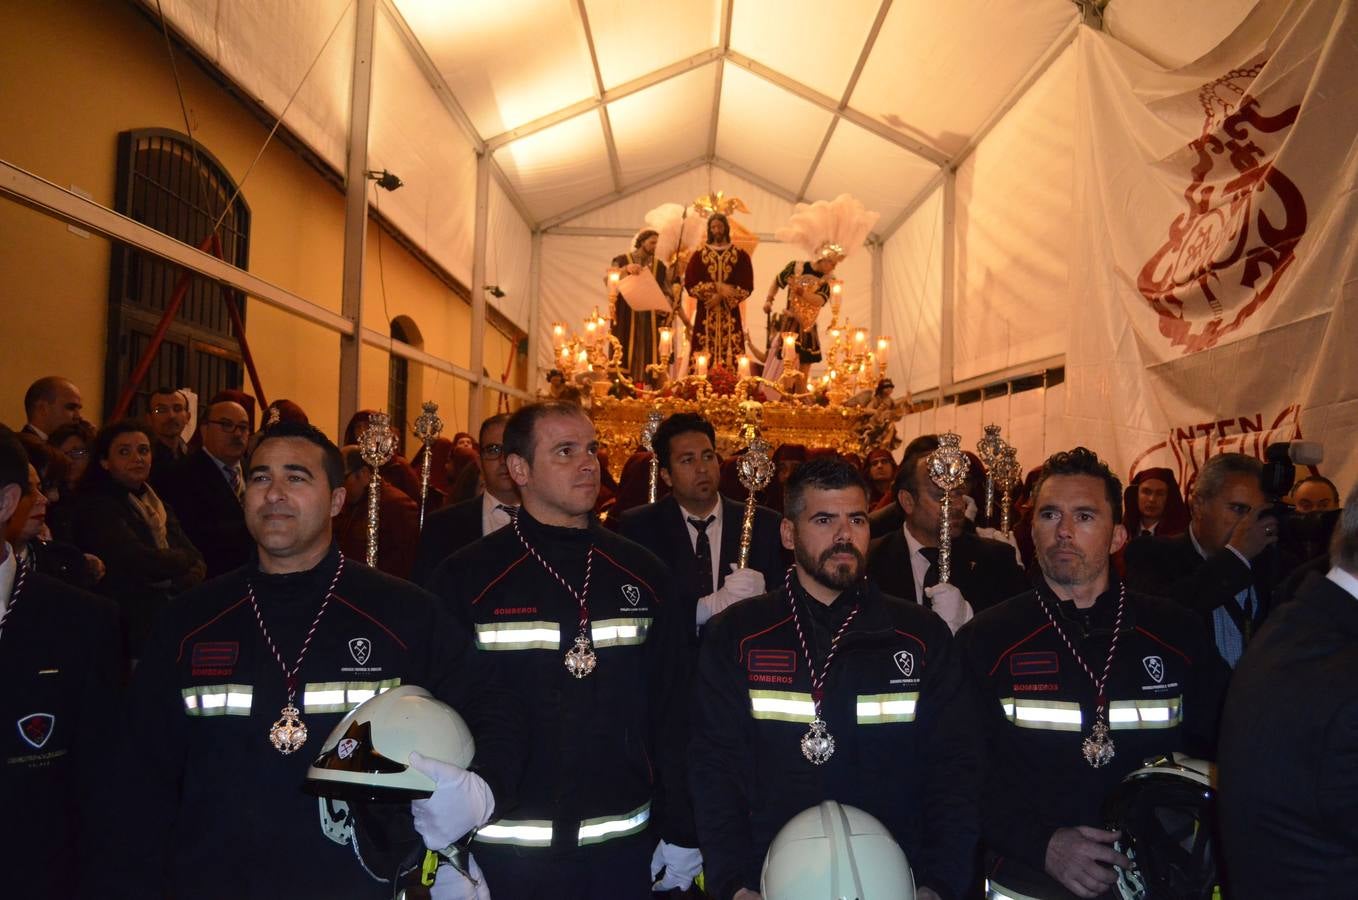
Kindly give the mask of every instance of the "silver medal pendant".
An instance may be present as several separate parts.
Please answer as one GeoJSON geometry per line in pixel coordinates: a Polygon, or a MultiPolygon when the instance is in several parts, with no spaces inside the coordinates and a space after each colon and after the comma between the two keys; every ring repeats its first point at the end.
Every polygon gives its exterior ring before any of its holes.
{"type": "Polygon", "coordinates": [[[587,635],[583,634],[576,637],[573,647],[566,654],[564,658],[564,664],[567,671],[575,678],[581,679],[592,673],[597,665],[597,657],[592,646],[590,639],[587,635]]]}
{"type": "Polygon", "coordinates": [[[818,715],[811,723],[808,731],[801,739],[800,744],[803,755],[814,765],[822,765],[830,759],[835,750],[835,742],[833,736],[829,733],[823,720],[818,715]]]}
{"type": "Polygon", "coordinates": [[[302,747],[306,742],[308,735],[306,726],[299,718],[299,710],[290,702],[281,711],[281,717],[272,726],[269,733],[270,742],[283,755],[291,754],[302,747]]]}
{"type": "Polygon", "coordinates": [[[1085,739],[1082,744],[1082,752],[1085,759],[1092,768],[1100,768],[1108,764],[1113,760],[1115,753],[1115,744],[1109,737],[1109,727],[1101,718],[1096,718],[1090,736],[1085,739]]]}

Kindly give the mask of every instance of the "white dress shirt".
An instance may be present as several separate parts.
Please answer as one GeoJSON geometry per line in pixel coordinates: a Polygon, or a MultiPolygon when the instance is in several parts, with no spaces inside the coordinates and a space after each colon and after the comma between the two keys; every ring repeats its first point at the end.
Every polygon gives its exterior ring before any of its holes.
{"type": "MultiPolygon", "coordinates": [[[[1325,576],[1356,599],[1358,599],[1358,577],[1334,565],[1325,576]]],[[[0,575],[0,589],[3,589],[3,575],[0,575]]]]}
{"type": "Polygon", "coordinates": [[[0,616],[4,615],[7,610],[12,588],[17,575],[17,558],[12,548],[8,543],[0,544],[4,551],[4,558],[0,565],[0,616]]]}
{"type": "Polygon", "coordinates": [[[481,532],[482,536],[488,535],[511,523],[511,516],[501,506],[507,506],[511,508],[518,508],[513,504],[502,504],[488,490],[482,493],[481,526],[481,532]]]}
{"type": "Polygon", "coordinates": [[[921,551],[923,546],[912,534],[907,526],[903,524],[902,529],[905,537],[915,590],[915,601],[924,605],[924,582],[927,571],[931,563],[921,551]]]}

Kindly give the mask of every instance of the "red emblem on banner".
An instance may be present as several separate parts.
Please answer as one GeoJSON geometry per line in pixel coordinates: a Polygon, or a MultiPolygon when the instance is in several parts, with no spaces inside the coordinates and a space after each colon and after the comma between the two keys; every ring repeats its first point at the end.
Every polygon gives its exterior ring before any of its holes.
{"type": "Polygon", "coordinates": [[[1298,115],[1299,104],[1271,116],[1261,111],[1258,100],[1243,91],[1263,67],[1263,62],[1248,69],[1237,70],[1200,88],[1199,95],[1206,116],[1202,136],[1187,146],[1194,159],[1184,197],[1187,209],[1170,223],[1168,239],[1144,265],[1137,279],[1138,289],[1160,317],[1160,331],[1186,354],[1215,346],[1222,337],[1235,330],[1269,298],[1294,257],[1294,251],[1307,226],[1307,209],[1301,190],[1273,164],[1278,148],[1298,115]],[[1216,171],[1228,165],[1235,171],[1216,171]]]}

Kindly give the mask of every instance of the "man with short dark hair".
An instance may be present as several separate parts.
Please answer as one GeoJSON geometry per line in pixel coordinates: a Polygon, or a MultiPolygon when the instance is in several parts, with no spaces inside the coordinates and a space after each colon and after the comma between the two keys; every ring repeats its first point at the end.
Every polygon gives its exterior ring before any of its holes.
{"type": "Polygon", "coordinates": [[[1281,897],[1351,897],[1358,877],[1358,491],[1351,492],[1333,534],[1330,555],[1333,565],[1325,576],[1311,575],[1294,601],[1281,606],[1260,630],[1234,673],[1223,717],[1219,771],[1221,824],[1230,896],[1244,900],[1281,897]]]}
{"type": "Polygon", "coordinates": [[[1094,453],[1081,447],[1048,458],[1034,489],[1033,537],[1041,575],[1034,588],[980,613],[956,635],[986,725],[987,775],[982,801],[982,827],[989,881],[997,896],[1103,898],[1118,880],[1114,867],[1129,868],[1129,860],[1117,848],[1118,833],[1103,829],[1102,804],[1109,791],[1146,759],[1179,751],[1210,754],[1225,673],[1199,621],[1189,612],[1171,601],[1132,592],[1118,581],[1109,557],[1126,543],[1120,482],[1094,453]]]}
{"type": "Polygon", "coordinates": [[[1236,453],[1223,453],[1213,457],[1202,466],[1192,490],[1189,530],[1178,536],[1136,541],[1128,546],[1125,555],[1128,585],[1139,591],[1171,598],[1202,615],[1222,658],[1233,668],[1272,606],[1273,588],[1292,566],[1278,561],[1276,549],[1278,522],[1271,514],[1261,484],[1262,464],[1255,458],[1236,453]]]}
{"type": "MultiPolygon", "coordinates": [[[[466,632],[425,591],[345,558],[332,541],[331,518],[344,501],[339,450],[310,424],[281,423],[265,430],[250,461],[244,511],[258,560],[180,597],[162,616],[133,676],[122,756],[106,771],[115,783],[108,808],[120,811],[115,843],[100,896],[270,897],[289,894],[333,898],[386,898],[394,892],[389,879],[405,850],[419,847],[408,818],[395,860],[376,856],[358,833],[346,835],[321,830],[315,801],[300,790],[309,765],[340,718],[364,700],[398,685],[417,684],[456,709],[473,731],[477,753],[468,771],[426,759],[392,759],[393,765],[413,765],[440,785],[419,812],[441,809],[466,825],[452,840],[490,819],[497,802],[511,805],[526,740],[517,720],[517,705],[496,687],[466,632]]],[[[438,879],[458,877],[450,867],[438,879]]]]}
{"type": "Polygon", "coordinates": [[[935,438],[911,442],[894,483],[896,499],[905,517],[901,528],[873,540],[868,557],[868,574],[886,593],[923,603],[938,612],[954,631],[978,612],[1026,590],[1028,586],[1010,545],[981,537],[964,530],[965,519],[962,489],[953,491],[949,526],[952,543],[950,584],[938,583],[938,550],[941,528],[943,491],[928,477],[928,458],[938,445],[935,438]]]}
{"type": "MultiPolygon", "coordinates": [[[[0,539],[0,724],[0,758],[0,807],[7,819],[6,836],[0,843],[0,876],[7,896],[42,897],[91,896],[97,894],[101,873],[90,870],[88,849],[108,827],[105,813],[88,800],[96,786],[109,775],[103,750],[115,728],[115,711],[121,651],[116,607],[109,600],[81,591],[40,573],[18,560],[12,548],[0,539]]],[[[29,484],[30,464],[17,435],[0,425],[0,535],[4,535],[29,484]]]]}
{"type": "Polygon", "coordinates": [[[668,565],[675,579],[677,596],[695,611],[696,625],[703,626],[711,617],[735,602],[764,593],[766,585],[780,579],[786,566],[779,544],[777,514],[764,507],[756,507],[748,566],[739,568],[739,548],[744,516],[744,505],[722,497],[718,491],[719,467],[715,447],[715,432],[710,422],[697,413],[675,413],[661,423],[652,441],[661,476],[672,492],[656,503],[630,509],[619,518],[619,533],[652,551],[668,565]]]}
{"type": "Polygon", "coordinates": [[[209,406],[200,430],[203,446],[178,461],[159,481],[158,490],[176,513],[185,532],[204,557],[209,580],[243,565],[249,560],[254,543],[247,529],[242,506],[245,490],[243,463],[249,420],[245,408],[232,401],[220,401],[209,406]]]}
{"type": "Polygon", "coordinates": [[[27,421],[23,429],[45,441],[49,434],[61,425],[80,421],[83,406],[81,393],[74,383],[62,376],[44,376],[32,383],[25,393],[24,406],[27,421]]]}
{"type": "Polygon", "coordinates": [[[494,672],[512,688],[530,720],[529,757],[513,816],[477,831],[472,850],[495,900],[648,898],[653,879],[663,868],[662,888],[688,888],[701,867],[684,780],[683,751],[687,744],[686,710],[692,618],[676,603],[666,568],[649,551],[601,527],[591,516],[601,481],[594,426],[579,406],[553,401],[523,406],[506,422],[503,439],[507,466],[523,500],[514,521],[440,563],[431,583],[471,631],[494,672]]]}
{"type": "Polygon", "coordinates": [[[1337,486],[1329,479],[1319,475],[1312,475],[1298,481],[1295,485],[1292,494],[1292,501],[1298,513],[1322,512],[1338,508],[1340,504],[1340,496],[1337,486]]]}
{"type": "Polygon", "coordinates": [[[503,435],[510,414],[499,414],[486,419],[481,426],[479,436],[479,460],[484,490],[479,496],[428,514],[419,537],[418,550],[410,579],[424,585],[442,560],[484,536],[506,526],[517,513],[520,502],[518,490],[507,469],[503,435]]]}
{"type": "Polygon", "coordinates": [[[182,436],[189,421],[191,412],[187,397],[182,391],[171,387],[161,387],[153,391],[149,399],[147,423],[151,431],[152,445],[152,467],[150,481],[158,491],[164,484],[172,465],[188,454],[187,445],[182,436]]]}
{"type": "Polygon", "coordinates": [[[706,870],[706,890],[722,900],[757,897],[762,863],[773,837],[791,817],[828,799],[857,807],[882,820],[907,856],[919,887],[916,897],[961,897],[970,885],[977,836],[980,744],[969,696],[961,691],[961,674],[948,629],[936,615],[886,595],[864,578],[868,533],[868,489],[859,471],[841,460],[819,459],[803,463],[788,481],[780,537],[796,561],[775,591],[734,605],[710,621],[702,647],[695,696],[690,778],[706,870]]]}

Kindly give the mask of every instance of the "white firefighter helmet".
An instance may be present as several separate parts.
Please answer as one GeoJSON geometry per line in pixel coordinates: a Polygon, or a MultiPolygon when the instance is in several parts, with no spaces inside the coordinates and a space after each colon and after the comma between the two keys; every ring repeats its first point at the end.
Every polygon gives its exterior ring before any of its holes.
{"type": "Polygon", "coordinates": [[[332,799],[390,801],[426,798],[432,794],[435,783],[408,763],[411,751],[466,767],[474,756],[474,742],[469,728],[454,710],[417,685],[402,685],[375,695],[346,714],[334,728],[307,773],[306,788],[311,793],[332,799]]]}
{"type": "Polygon", "coordinates": [[[1122,832],[1114,847],[1133,861],[1131,869],[1118,869],[1118,895],[1127,900],[1157,900],[1165,898],[1209,900],[1219,894],[1218,855],[1213,836],[1215,832],[1215,770],[1213,764],[1178,753],[1153,760],[1126,776],[1105,801],[1104,814],[1108,827],[1122,832]]]}
{"type": "Polygon", "coordinates": [[[767,900],[912,900],[915,894],[914,879],[905,854],[882,823],[862,810],[832,801],[826,801],[795,816],[777,833],[767,853],[761,877],[761,894],[767,900]]]}

